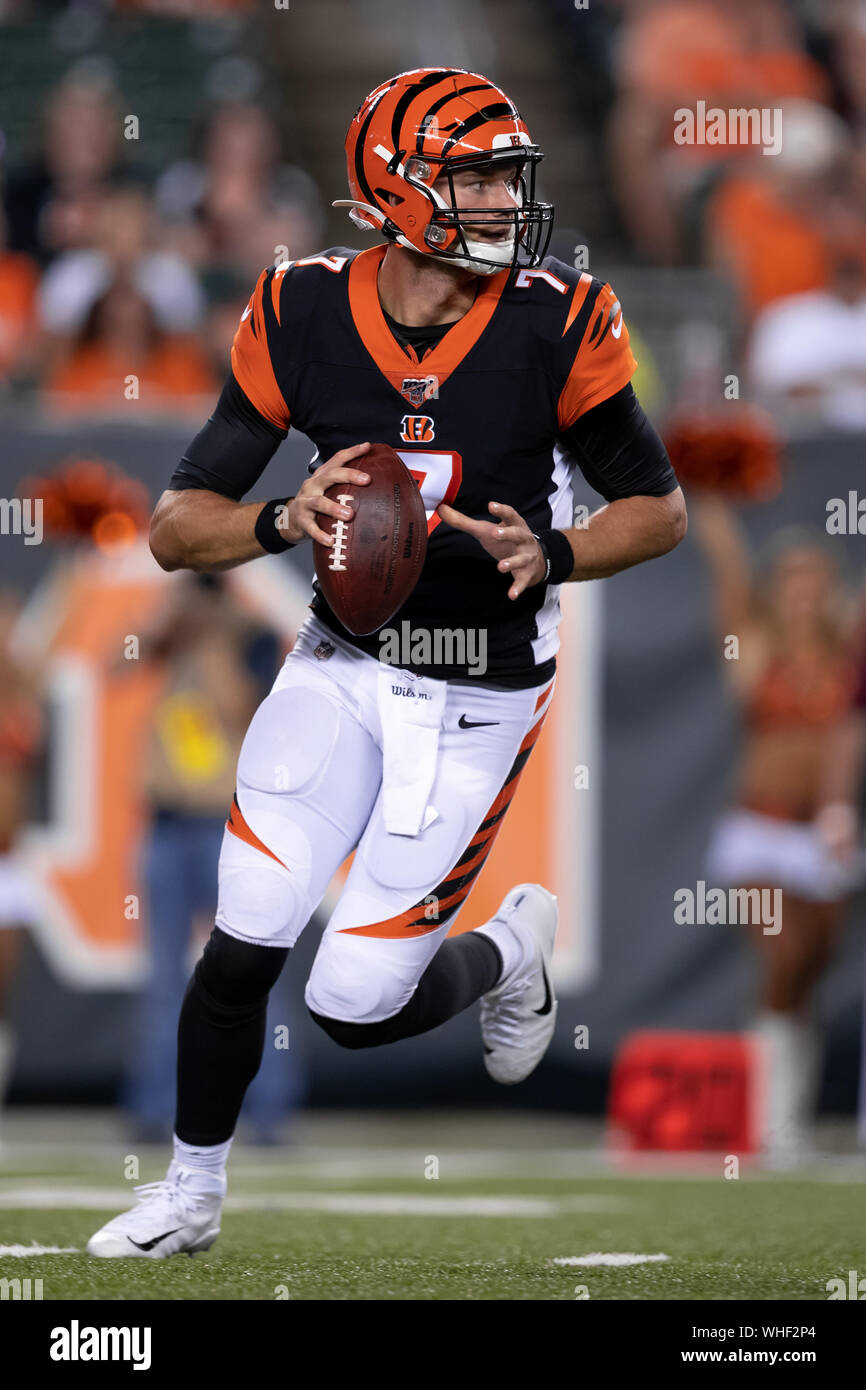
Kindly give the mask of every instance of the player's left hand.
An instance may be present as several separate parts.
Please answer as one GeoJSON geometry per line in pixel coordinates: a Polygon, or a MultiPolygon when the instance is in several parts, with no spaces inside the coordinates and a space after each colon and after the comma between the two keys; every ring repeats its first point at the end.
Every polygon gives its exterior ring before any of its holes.
{"type": "Polygon", "coordinates": [[[515,599],[527,588],[542,581],[546,572],[546,563],[540,546],[525,520],[509,505],[490,501],[489,510],[498,518],[494,523],[471,518],[442,502],[436,509],[441,519],[451,526],[474,536],[488,553],[498,561],[497,569],[504,574],[513,576],[513,581],[508,591],[508,598],[515,599]]]}

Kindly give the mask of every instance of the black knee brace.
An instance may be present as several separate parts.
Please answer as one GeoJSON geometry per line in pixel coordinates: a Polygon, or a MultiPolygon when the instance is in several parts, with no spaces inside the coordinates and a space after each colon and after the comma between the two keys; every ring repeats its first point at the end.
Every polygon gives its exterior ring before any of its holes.
{"type": "Polygon", "coordinates": [[[265,999],[278,979],[289,953],[288,948],[263,946],[238,940],[215,926],[194,971],[194,979],[212,1002],[229,1010],[245,1006],[257,1006],[265,999]]]}

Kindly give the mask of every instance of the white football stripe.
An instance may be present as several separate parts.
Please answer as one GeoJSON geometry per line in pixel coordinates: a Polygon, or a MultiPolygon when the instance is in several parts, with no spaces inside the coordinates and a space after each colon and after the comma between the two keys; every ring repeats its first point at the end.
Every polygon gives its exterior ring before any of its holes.
{"type": "Polygon", "coordinates": [[[668,1261],[671,1257],[663,1253],[650,1254],[620,1253],[609,1253],[595,1252],[584,1256],[557,1257],[552,1260],[554,1264],[562,1266],[612,1266],[619,1267],[651,1262],[668,1261]]]}

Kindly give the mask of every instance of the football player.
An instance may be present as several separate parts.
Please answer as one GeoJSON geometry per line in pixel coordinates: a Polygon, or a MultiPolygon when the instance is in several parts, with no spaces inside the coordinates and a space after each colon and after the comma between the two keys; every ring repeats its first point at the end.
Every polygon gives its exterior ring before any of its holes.
{"type": "Polygon", "coordinates": [[[496,1081],[513,1085],[533,1072],[550,1042],[557,1012],[549,972],[556,925],[556,899],[541,885],[521,884],[509,892],[493,920],[446,940],[485,860],[543,722],[554,687],[560,585],[607,576],[672,550],[686,530],[684,503],[665,451],[629,385],[635,366],[619,302],[610,286],[545,255],[554,213],[534,192],[540,152],[509,96],[483,76],[458,69],[428,68],[397,75],[369,94],[351,123],[346,143],[352,222],[382,234],[382,244],[360,252],[339,247],[262,273],[236,334],[230,375],[214,413],[189,448],[153,513],[150,547],[163,569],[220,570],[311,540],[329,547],[333,518],[351,521],[353,508],[324,496],[333,484],[364,488],[364,455],[374,439],[395,446],[418,480],[428,517],[428,551],[422,578],[390,626],[420,632],[479,629],[487,638],[485,675],[458,664],[396,670],[380,659],[379,634],[358,638],[343,628],[320,592],[272,691],[256,712],[244,741],[220,860],[217,923],[190,981],[180,1016],[175,1152],[165,1181],[141,1188],[135,1208],[109,1222],[88,1242],[91,1255],[156,1257],[208,1248],[218,1234],[227,1158],[242,1098],[262,1059],[267,995],[337,868],[355,851],[344,890],[322,938],[304,995],[313,1019],[344,1048],[377,1047],[433,1029],[480,998],[485,1067],[496,1081]],[[297,494],[263,503],[243,501],[292,426],[311,438],[318,454],[297,494]],[[576,466],[607,501],[585,525],[574,529],[571,478],[576,466]]]}

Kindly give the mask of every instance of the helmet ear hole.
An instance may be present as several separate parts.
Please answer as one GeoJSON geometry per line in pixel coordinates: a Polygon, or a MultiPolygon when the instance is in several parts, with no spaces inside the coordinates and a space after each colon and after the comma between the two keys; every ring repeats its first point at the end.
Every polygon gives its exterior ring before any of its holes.
{"type": "Polygon", "coordinates": [[[374,190],[377,197],[382,199],[385,203],[389,203],[393,206],[398,206],[404,202],[405,198],[401,195],[390,190],[379,187],[374,190]]]}

